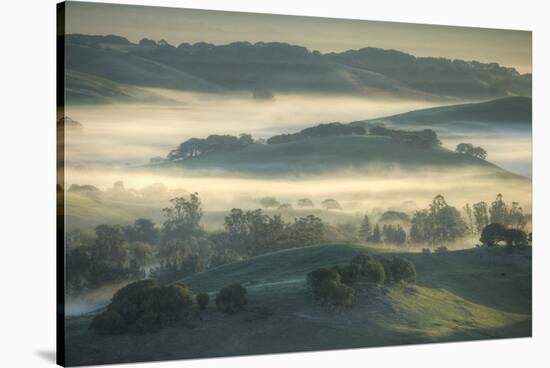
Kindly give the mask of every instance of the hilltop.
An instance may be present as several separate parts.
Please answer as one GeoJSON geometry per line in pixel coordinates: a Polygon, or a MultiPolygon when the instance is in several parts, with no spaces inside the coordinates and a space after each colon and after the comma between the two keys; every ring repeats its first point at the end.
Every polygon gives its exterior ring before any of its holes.
{"type": "Polygon", "coordinates": [[[372,169],[380,173],[393,169],[419,169],[428,168],[455,169],[466,168],[482,171],[489,175],[501,175],[505,177],[514,177],[516,176],[487,161],[467,155],[457,153],[437,145],[425,147],[416,147],[393,137],[375,135],[347,134],[349,135],[320,136],[269,144],[251,143],[240,147],[205,153],[199,156],[190,156],[171,161],[165,161],[159,164],[149,165],[150,169],[221,170],[238,175],[258,175],[263,176],[284,175],[293,176],[323,174],[329,174],[338,170],[352,170],[356,173],[366,172],[372,169]]]}

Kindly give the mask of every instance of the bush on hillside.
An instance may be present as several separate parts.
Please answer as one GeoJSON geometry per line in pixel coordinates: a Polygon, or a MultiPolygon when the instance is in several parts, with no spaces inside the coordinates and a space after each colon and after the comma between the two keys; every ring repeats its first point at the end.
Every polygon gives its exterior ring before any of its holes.
{"type": "Polygon", "coordinates": [[[191,317],[194,312],[190,289],[180,283],[174,285],[159,287],[155,280],[148,279],[132,283],[116,292],[106,310],[95,317],[91,324],[90,328],[101,334],[115,334],[127,332],[148,333],[156,331],[163,327],[174,325],[191,317]]]}
{"type": "Polygon", "coordinates": [[[416,282],[416,269],[413,263],[407,259],[402,257],[396,257],[392,259],[390,269],[391,267],[391,273],[393,281],[398,282],[402,280],[409,282],[416,282]]]}
{"type": "Polygon", "coordinates": [[[307,283],[311,290],[315,299],[320,301],[337,305],[348,305],[354,302],[354,289],[342,283],[339,272],[334,269],[319,268],[307,274],[307,283]]]}
{"type": "Polygon", "coordinates": [[[375,260],[371,260],[367,262],[363,271],[363,274],[366,280],[366,281],[375,283],[380,285],[385,283],[386,276],[385,271],[383,266],[380,261],[375,260]]]}
{"type": "Polygon", "coordinates": [[[480,241],[484,244],[490,246],[495,246],[501,241],[505,240],[505,237],[507,230],[505,226],[497,223],[491,223],[483,228],[481,234],[480,241]]]}
{"type": "Polygon", "coordinates": [[[392,266],[392,261],[389,259],[383,258],[378,261],[381,263],[382,267],[383,266],[386,278],[386,281],[390,281],[394,279],[393,277],[392,266]]]}
{"type": "Polygon", "coordinates": [[[248,302],[246,295],[247,291],[242,285],[238,284],[233,284],[229,286],[220,290],[216,295],[215,302],[217,307],[222,311],[227,314],[233,314],[243,310],[248,302]]]}
{"type": "Polygon", "coordinates": [[[204,311],[208,305],[210,299],[208,294],[206,293],[199,293],[201,294],[196,295],[196,301],[201,311],[204,311]]]}
{"type": "Polygon", "coordinates": [[[360,278],[362,278],[367,281],[379,284],[383,284],[386,278],[386,273],[383,264],[369,255],[364,253],[353,256],[350,265],[356,274],[354,281],[360,278]]]}
{"type": "Polygon", "coordinates": [[[444,253],[448,251],[448,248],[445,246],[439,246],[441,247],[437,247],[434,251],[436,253],[444,253]]]}
{"type": "Polygon", "coordinates": [[[337,271],[340,276],[341,282],[349,286],[356,282],[360,276],[361,271],[359,267],[353,264],[351,264],[344,266],[334,266],[331,270],[337,271]]]}

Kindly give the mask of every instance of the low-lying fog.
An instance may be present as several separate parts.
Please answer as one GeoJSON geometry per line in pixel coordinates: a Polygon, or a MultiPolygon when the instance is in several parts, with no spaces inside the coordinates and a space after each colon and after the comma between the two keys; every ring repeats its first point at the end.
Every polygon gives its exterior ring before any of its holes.
{"type": "MultiPolygon", "coordinates": [[[[426,208],[436,194],[443,194],[449,204],[460,208],[466,203],[475,203],[483,200],[489,203],[494,200],[497,193],[502,193],[507,202],[518,201],[526,212],[531,212],[531,189],[529,180],[484,177],[484,171],[431,169],[411,170],[371,171],[364,175],[343,171],[298,180],[281,178],[273,179],[229,177],[220,172],[204,173],[200,177],[193,172],[180,172],[177,177],[159,172],[145,173],[130,169],[110,169],[100,170],[67,168],[66,173],[67,183],[90,184],[107,191],[107,195],[92,202],[84,213],[80,207],[86,205],[71,196],[67,197],[68,213],[73,218],[79,213],[106,221],[116,221],[110,218],[101,218],[101,213],[112,213],[111,206],[116,206],[119,213],[127,205],[129,214],[133,214],[134,218],[125,218],[124,212],[119,217],[129,223],[138,215],[161,220],[161,208],[167,207],[169,198],[194,192],[199,192],[203,204],[206,226],[210,228],[222,228],[223,216],[232,208],[254,209],[260,207],[259,200],[265,196],[274,196],[281,203],[289,203],[296,207],[296,201],[301,198],[309,198],[315,202],[317,211],[322,208],[320,204],[323,200],[330,198],[338,200],[343,208],[340,212],[349,214],[371,211],[376,208],[383,210],[396,209],[411,213],[416,209],[426,208]],[[118,180],[123,180],[126,190],[115,192],[108,189],[118,180]],[[409,203],[404,208],[403,203],[409,203]]],[[[91,225],[96,222],[89,218],[87,223],[91,225]]]]}
{"type": "MultiPolygon", "coordinates": [[[[256,138],[264,138],[284,132],[291,132],[322,123],[337,121],[344,123],[380,117],[445,104],[453,104],[461,101],[446,102],[422,101],[357,97],[308,95],[277,95],[274,100],[266,102],[254,101],[249,94],[220,95],[191,93],[154,89],[155,93],[169,98],[175,102],[171,104],[120,104],[77,106],[67,106],[65,114],[80,122],[84,128],[66,135],[66,160],[69,165],[104,166],[139,165],[147,162],[152,157],[159,156],[163,157],[180,143],[192,137],[205,137],[211,134],[230,134],[251,133],[256,138]]],[[[489,153],[489,160],[510,171],[525,176],[531,177],[531,130],[522,131],[501,129],[483,132],[477,127],[469,132],[467,127],[455,131],[437,127],[445,148],[454,149],[457,143],[465,141],[484,147],[489,153]]]]}
{"type": "Polygon", "coordinates": [[[65,114],[81,123],[84,128],[77,133],[71,134],[66,139],[67,161],[72,164],[99,163],[144,163],[154,156],[164,156],[180,143],[192,137],[205,137],[211,134],[230,134],[251,133],[256,138],[264,138],[284,132],[295,131],[321,123],[338,121],[343,123],[434,106],[432,102],[372,99],[336,96],[317,96],[277,95],[273,101],[262,102],[254,101],[250,95],[216,95],[154,90],[168,96],[176,103],[161,105],[116,104],[85,106],[67,106],[65,114]]]}

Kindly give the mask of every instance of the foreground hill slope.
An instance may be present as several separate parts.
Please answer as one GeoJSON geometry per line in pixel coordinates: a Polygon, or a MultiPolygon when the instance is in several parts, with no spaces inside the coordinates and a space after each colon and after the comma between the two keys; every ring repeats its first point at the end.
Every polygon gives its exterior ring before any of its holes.
{"type": "Polygon", "coordinates": [[[327,267],[348,262],[353,255],[365,250],[374,255],[388,257],[403,254],[395,251],[366,248],[359,245],[333,244],[279,251],[221,267],[183,279],[195,292],[210,292],[212,299],[216,291],[229,284],[238,282],[247,287],[250,302],[246,312],[231,316],[224,316],[211,307],[203,314],[202,320],[194,322],[192,327],[166,329],[155,335],[95,336],[85,329],[91,317],[82,317],[69,320],[67,333],[71,343],[68,347],[67,356],[69,365],[188,358],[375,346],[525,336],[531,336],[531,250],[508,254],[503,248],[481,248],[437,254],[408,253],[404,255],[416,264],[418,276],[416,285],[397,284],[380,287],[364,284],[357,286],[357,302],[351,307],[337,309],[319,305],[312,301],[305,286],[305,274],[318,267],[327,267]]]}

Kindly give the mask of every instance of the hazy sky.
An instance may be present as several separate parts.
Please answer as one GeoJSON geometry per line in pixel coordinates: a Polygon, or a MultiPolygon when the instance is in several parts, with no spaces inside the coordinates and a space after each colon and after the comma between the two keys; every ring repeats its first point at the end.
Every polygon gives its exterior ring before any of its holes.
{"type": "Polygon", "coordinates": [[[369,46],[403,51],[418,56],[431,56],[487,62],[497,62],[502,65],[514,67],[521,72],[531,72],[531,55],[532,51],[531,32],[474,28],[336,19],[227,12],[192,10],[186,9],[73,2],[67,3],[66,26],[67,33],[78,33],[103,35],[114,34],[126,37],[134,43],[145,37],[157,40],[163,39],[176,46],[183,42],[192,43],[202,41],[218,44],[225,44],[236,41],[277,41],[300,45],[322,52],[341,51],[369,46]]]}

